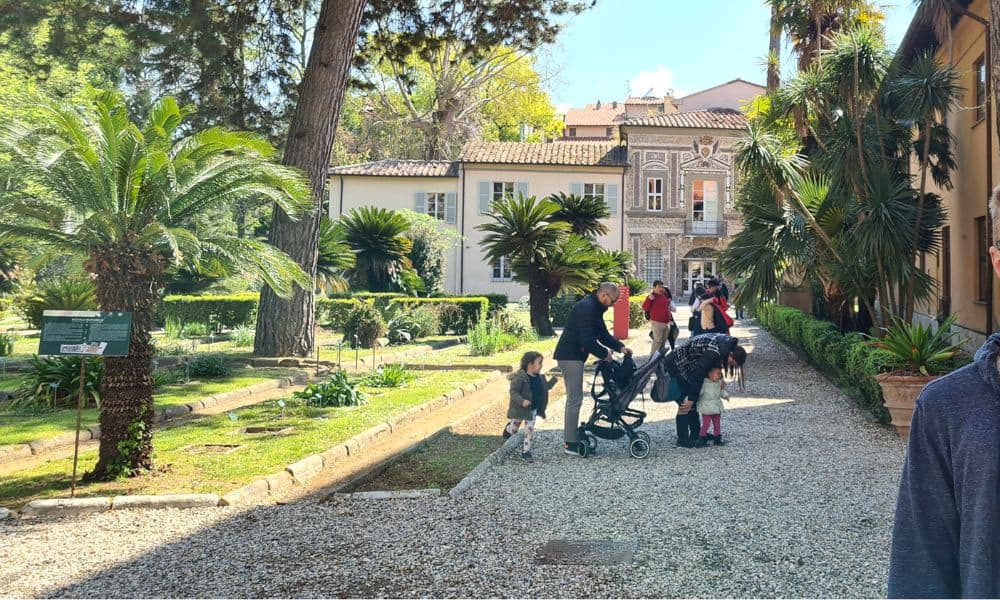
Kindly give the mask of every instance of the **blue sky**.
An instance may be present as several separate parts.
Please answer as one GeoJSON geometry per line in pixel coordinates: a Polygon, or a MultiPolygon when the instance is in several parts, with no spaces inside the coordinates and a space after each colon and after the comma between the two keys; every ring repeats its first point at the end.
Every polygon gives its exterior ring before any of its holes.
{"type": "MultiPolygon", "coordinates": [[[[567,106],[581,106],[599,100],[625,99],[626,93],[641,94],[654,87],[654,96],[673,88],[678,97],[738,78],[761,84],[765,81],[763,62],[768,44],[769,9],[763,0],[599,0],[594,8],[571,19],[554,47],[545,52],[540,68],[557,71],[548,84],[554,104],[561,109],[567,106]]],[[[883,5],[888,41],[893,48],[901,42],[915,10],[912,0],[894,0],[883,5]]]]}

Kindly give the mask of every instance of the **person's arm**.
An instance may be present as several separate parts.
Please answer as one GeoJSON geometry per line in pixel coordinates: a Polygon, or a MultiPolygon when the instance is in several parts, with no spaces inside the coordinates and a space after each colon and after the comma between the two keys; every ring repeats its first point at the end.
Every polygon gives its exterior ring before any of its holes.
{"type": "Polygon", "coordinates": [[[615,338],[608,330],[602,316],[599,315],[598,320],[599,325],[597,326],[598,332],[598,338],[601,344],[608,348],[612,349],[617,352],[621,352],[625,347],[623,343],[615,338]]]}
{"type": "Polygon", "coordinates": [[[918,400],[914,410],[897,502],[889,567],[888,594],[890,598],[952,598],[962,596],[959,561],[960,519],[956,502],[947,431],[939,419],[927,414],[924,399],[925,391],[918,400]]]}
{"type": "Polygon", "coordinates": [[[646,312],[650,311],[654,298],[652,294],[649,294],[645,299],[642,305],[642,311],[646,312]]]}
{"type": "Polygon", "coordinates": [[[671,313],[673,313],[677,311],[677,306],[675,302],[671,299],[669,302],[669,309],[671,313]]]}
{"type": "Polygon", "coordinates": [[[510,398],[513,404],[520,408],[530,408],[531,402],[529,398],[525,398],[522,392],[522,386],[524,382],[523,378],[519,374],[512,377],[509,390],[510,398]],[[525,402],[527,402],[527,406],[525,406],[525,402]]]}
{"type": "Polygon", "coordinates": [[[607,348],[598,343],[600,336],[607,333],[606,326],[604,325],[602,313],[598,312],[595,317],[593,314],[580,318],[579,327],[580,343],[586,351],[600,359],[604,359],[608,357],[609,353],[607,348]]]}

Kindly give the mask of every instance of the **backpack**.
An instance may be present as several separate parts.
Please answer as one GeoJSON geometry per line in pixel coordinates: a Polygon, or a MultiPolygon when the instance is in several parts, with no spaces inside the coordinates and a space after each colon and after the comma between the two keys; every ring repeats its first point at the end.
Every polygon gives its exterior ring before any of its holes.
{"type": "Polygon", "coordinates": [[[636,370],[636,366],[631,356],[626,355],[621,362],[613,360],[603,361],[598,364],[597,371],[602,377],[604,384],[604,391],[599,394],[596,391],[596,375],[595,378],[595,385],[592,386],[592,393],[595,398],[602,397],[606,394],[610,396],[609,400],[616,398],[619,394],[630,382],[636,370]]]}

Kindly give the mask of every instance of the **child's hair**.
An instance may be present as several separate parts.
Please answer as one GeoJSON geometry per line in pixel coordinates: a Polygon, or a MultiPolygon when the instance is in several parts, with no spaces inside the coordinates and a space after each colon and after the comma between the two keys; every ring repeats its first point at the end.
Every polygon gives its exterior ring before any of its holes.
{"type": "Polygon", "coordinates": [[[520,370],[526,371],[528,366],[544,356],[536,351],[527,351],[522,357],[520,363],[520,370]]]}
{"type": "Polygon", "coordinates": [[[747,352],[742,346],[736,345],[730,354],[734,359],[737,365],[733,366],[729,366],[727,360],[725,370],[730,377],[735,377],[740,389],[745,389],[745,382],[744,367],[747,357],[747,352]]]}

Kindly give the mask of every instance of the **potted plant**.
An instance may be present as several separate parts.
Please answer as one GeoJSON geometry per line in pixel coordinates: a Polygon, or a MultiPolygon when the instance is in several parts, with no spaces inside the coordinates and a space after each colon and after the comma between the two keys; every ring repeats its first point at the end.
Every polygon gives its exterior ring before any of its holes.
{"type": "Polygon", "coordinates": [[[890,413],[892,424],[903,439],[908,437],[914,405],[919,394],[928,383],[948,372],[951,360],[957,355],[964,340],[955,341],[951,328],[956,318],[952,315],[945,319],[936,330],[922,324],[911,324],[895,317],[892,327],[883,328],[884,338],[872,342],[873,346],[891,354],[897,360],[897,370],[876,376],[883,393],[883,403],[890,413]]]}

